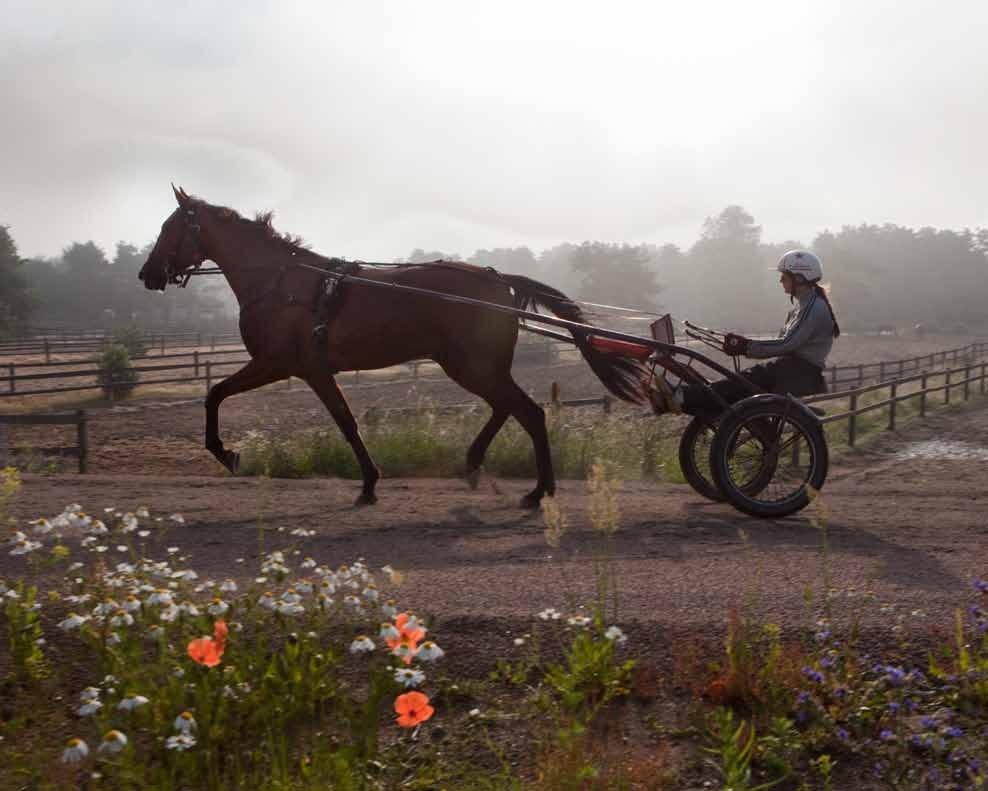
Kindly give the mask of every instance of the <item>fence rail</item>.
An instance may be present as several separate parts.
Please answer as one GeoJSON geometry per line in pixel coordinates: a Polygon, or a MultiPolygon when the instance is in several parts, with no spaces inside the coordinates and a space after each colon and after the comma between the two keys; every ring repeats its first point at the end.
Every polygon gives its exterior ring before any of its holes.
{"type": "Polygon", "coordinates": [[[918,398],[920,416],[926,416],[929,395],[943,392],[943,404],[951,404],[952,393],[963,387],[962,401],[967,401],[970,397],[972,384],[978,383],[980,394],[985,394],[988,383],[988,362],[983,361],[959,367],[937,371],[924,371],[918,374],[861,387],[846,391],[836,392],[807,397],[801,400],[810,405],[848,399],[848,410],[832,415],[827,415],[820,420],[825,424],[847,420],[847,443],[852,447],[856,444],[859,416],[880,409],[888,409],[887,429],[892,430],[896,428],[899,404],[918,398]],[[876,402],[860,404],[862,397],[888,388],[888,397],[876,402]],[[919,388],[902,394],[899,389],[918,382],[919,388]],[[934,386],[930,381],[942,378],[942,384],[934,386]],[[953,379],[957,375],[962,375],[961,379],[953,379]]]}
{"type": "MultiPolygon", "coordinates": [[[[859,389],[872,380],[880,383],[894,377],[901,378],[907,374],[915,374],[956,363],[960,360],[971,361],[985,357],[988,352],[988,342],[975,342],[965,346],[916,357],[851,366],[833,366],[824,372],[833,392],[842,392],[847,384],[859,389]]],[[[76,385],[71,384],[23,390],[21,384],[99,376],[100,372],[92,360],[71,361],[20,363],[0,361],[0,387],[6,382],[6,387],[0,398],[52,394],[104,389],[100,381],[76,385]],[[42,372],[17,373],[18,368],[42,369],[42,372]],[[63,370],[75,365],[77,370],[63,370]]],[[[128,370],[137,374],[169,371],[187,372],[180,376],[140,380],[132,385],[137,387],[205,381],[207,388],[221,375],[221,368],[246,364],[249,358],[241,346],[233,349],[194,350],[169,354],[143,355],[132,359],[137,362],[187,358],[190,362],[156,365],[135,365],[128,370]]],[[[519,346],[519,363],[551,365],[558,359],[561,349],[572,350],[570,345],[554,341],[519,346]]],[[[407,364],[412,381],[418,379],[421,365],[432,365],[432,361],[412,361],[407,364]]],[[[360,383],[360,372],[354,372],[354,383],[360,383]]],[[[395,383],[404,379],[376,380],[395,383]]]]}

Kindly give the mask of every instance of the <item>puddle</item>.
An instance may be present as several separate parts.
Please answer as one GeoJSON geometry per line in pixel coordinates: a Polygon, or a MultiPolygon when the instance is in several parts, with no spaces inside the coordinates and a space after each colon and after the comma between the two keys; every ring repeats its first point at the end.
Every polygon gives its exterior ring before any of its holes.
{"type": "Polygon", "coordinates": [[[949,460],[988,460],[988,448],[959,441],[945,440],[929,440],[912,444],[894,455],[899,459],[926,459],[949,460]]]}

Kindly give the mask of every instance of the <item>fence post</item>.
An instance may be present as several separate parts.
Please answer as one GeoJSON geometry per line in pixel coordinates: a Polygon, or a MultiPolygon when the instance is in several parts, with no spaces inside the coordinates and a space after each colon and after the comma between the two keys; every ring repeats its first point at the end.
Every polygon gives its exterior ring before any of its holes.
{"type": "Polygon", "coordinates": [[[904,363],[905,361],[900,359],[899,362],[899,369],[898,376],[900,379],[903,378],[904,374],[904,363]]]}
{"type": "Polygon", "coordinates": [[[885,381],[885,362],[881,361],[879,364],[879,381],[880,383],[885,381]]]}
{"type": "Polygon", "coordinates": [[[15,381],[15,364],[10,362],[9,367],[9,392],[14,393],[16,388],[15,381]]]}
{"type": "Polygon", "coordinates": [[[927,390],[928,374],[924,371],[921,377],[920,413],[920,417],[925,417],[926,413],[927,390]]]}
{"type": "Polygon", "coordinates": [[[50,364],[50,345],[49,341],[46,337],[44,340],[44,348],[45,362],[50,364]]]}
{"type": "Polygon", "coordinates": [[[968,364],[965,368],[964,381],[964,399],[965,401],[969,400],[969,388],[970,372],[971,366],[968,364]]]}
{"type": "Polygon", "coordinates": [[[891,430],[895,430],[896,420],[896,414],[897,400],[896,402],[898,382],[894,381],[890,384],[889,424],[887,429],[891,430]]]}
{"type": "Polygon", "coordinates": [[[160,354],[164,356],[165,350],[165,336],[163,333],[160,339],[160,354]]]}
{"type": "Polygon", "coordinates": [[[836,390],[837,382],[838,370],[836,365],[831,368],[831,391],[836,390]]]}
{"type": "Polygon", "coordinates": [[[986,385],[985,379],[986,369],[986,363],[982,362],[981,364],[980,387],[980,393],[984,396],[986,385]]]}
{"type": "Polygon", "coordinates": [[[849,411],[848,438],[848,443],[850,447],[854,447],[856,436],[856,418],[858,398],[858,394],[856,392],[851,394],[850,398],[849,411]]]}
{"type": "Polygon", "coordinates": [[[952,373],[950,369],[947,369],[945,373],[944,403],[949,405],[950,401],[950,391],[951,375],[952,373]]]}
{"type": "Polygon", "coordinates": [[[857,387],[859,388],[863,386],[864,380],[864,365],[859,363],[858,370],[858,382],[857,387]]]}
{"type": "Polygon", "coordinates": [[[200,370],[199,354],[198,350],[193,352],[194,370],[194,376],[197,380],[199,377],[199,368],[200,370]]]}
{"type": "Polygon", "coordinates": [[[214,334],[211,339],[211,350],[215,350],[216,344],[216,337],[214,334]]]}
{"type": "Polygon", "coordinates": [[[87,471],[88,441],[88,434],[85,414],[83,410],[77,410],[76,415],[78,455],[78,472],[84,475],[87,471]]]}
{"type": "Polygon", "coordinates": [[[196,346],[199,347],[202,345],[202,335],[201,331],[197,331],[196,342],[196,346]]]}
{"type": "Polygon", "coordinates": [[[211,387],[211,377],[211,361],[207,360],[205,364],[206,372],[206,389],[207,395],[211,387]]]}

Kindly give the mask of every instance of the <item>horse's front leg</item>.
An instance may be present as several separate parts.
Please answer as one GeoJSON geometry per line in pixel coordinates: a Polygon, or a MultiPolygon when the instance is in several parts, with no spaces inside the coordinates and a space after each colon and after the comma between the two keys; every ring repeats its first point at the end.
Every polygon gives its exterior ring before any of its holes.
{"type": "Polygon", "coordinates": [[[363,481],[362,491],[356,501],[356,505],[368,505],[376,503],[375,486],[380,477],[380,473],[373,461],[360,435],[356,421],[340,388],[331,373],[319,371],[305,378],[307,382],[329,411],[354,452],[361,468],[363,481]]]}
{"type": "Polygon", "coordinates": [[[205,438],[205,446],[231,473],[235,473],[239,464],[239,453],[226,450],[218,432],[218,410],[221,403],[229,396],[252,390],[283,378],[285,376],[269,364],[262,363],[257,359],[252,359],[240,370],[210,388],[205,401],[206,415],[205,438]]]}

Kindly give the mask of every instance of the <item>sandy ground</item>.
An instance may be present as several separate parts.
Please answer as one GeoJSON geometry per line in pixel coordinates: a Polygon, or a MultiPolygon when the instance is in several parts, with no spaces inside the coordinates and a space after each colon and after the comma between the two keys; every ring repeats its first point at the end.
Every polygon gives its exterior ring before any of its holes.
{"type": "MultiPolygon", "coordinates": [[[[140,475],[122,469],[158,468],[169,461],[155,455],[153,464],[137,445],[117,444],[121,469],[87,475],[27,475],[12,514],[22,518],[54,514],[73,501],[94,512],[108,506],[130,509],[145,503],[158,513],[182,512],[189,522],[152,536],[148,554],[165,558],[165,546],[178,545],[201,575],[248,577],[256,573],[261,533],[267,549],[292,548],[334,565],[362,557],[375,566],[389,563],[406,573],[399,595],[402,603],[453,627],[498,622],[508,632],[521,630],[534,611],[550,606],[570,610],[593,599],[593,558],[609,554],[620,583],[620,619],[645,639],[683,632],[721,634],[730,610],[742,603],[772,621],[795,627],[807,622],[806,590],[812,589],[819,603],[824,586],[821,534],[807,512],[778,521],[753,520],[722,504],[707,503],[685,486],[627,481],[620,488],[621,528],[609,542],[591,527],[585,483],[564,480],[557,495],[570,525],[558,551],[547,546],[540,517],[516,508],[530,482],[486,480],[476,492],[457,480],[383,480],[379,486],[380,503],[373,507],[353,508],[358,482],[324,479],[294,481],[226,478],[202,473],[207,466],[190,425],[187,452],[170,474],[140,475]],[[297,526],[316,531],[314,536],[302,539],[288,535],[297,526]]],[[[889,625],[893,616],[879,611],[880,603],[892,601],[912,628],[935,622],[949,627],[954,609],[969,601],[971,580],[988,572],[988,525],[985,520],[988,441],[988,413],[981,398],[874,441],[867,449],[837,457],[824,491],[831,586],[841,592],[833,601],[835,617],[845,618],[856,612],[877,626],[889,625]],[[922,455],[928,440],[939,441],[933,458],[922,455]]],[[[16,575],[23,561],[2,555],[0,575],[16,575]]]]}

